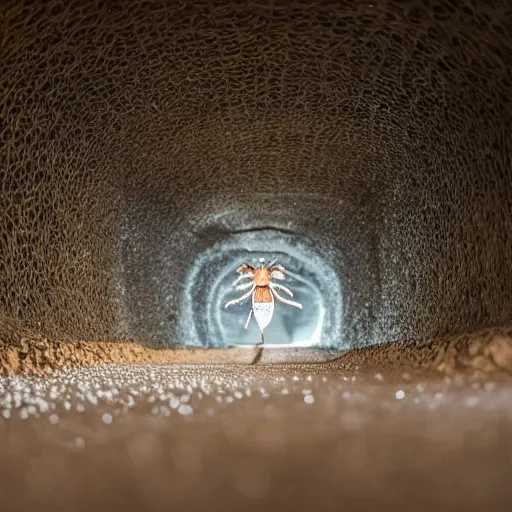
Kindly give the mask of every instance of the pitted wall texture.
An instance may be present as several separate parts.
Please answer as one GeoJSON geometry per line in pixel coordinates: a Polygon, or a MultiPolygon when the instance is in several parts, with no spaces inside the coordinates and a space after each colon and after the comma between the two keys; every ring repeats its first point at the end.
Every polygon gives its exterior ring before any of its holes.
{"type": "Polygon", "coordinates": [[[28,332],[63,340],[133,339],[155,346],[176,346],[178,314],[187,269],[220,231],[274,227],[314,238],[320,252],[335,261],[343,288],[344,347],[404,339],[416,339],[510,325],[512,318],[512,187],[510,160],[512,13],[509,1],[367,2],[149,2],[143,1],[24,2],[9,0],[0,5],[1,162],[0,221],[0,338],[12,342],[28,332]]]}

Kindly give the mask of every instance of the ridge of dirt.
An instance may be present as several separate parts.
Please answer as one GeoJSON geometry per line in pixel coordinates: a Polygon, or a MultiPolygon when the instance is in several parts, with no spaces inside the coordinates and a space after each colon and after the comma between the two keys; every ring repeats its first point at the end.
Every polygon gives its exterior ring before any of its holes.
{"type": "Polygon", "coordinates": [[[470,371],[484,374],[504,372],[512,376],[512,328],[492,328],[473,333],[421,341],[405,340],[378,346],[354,349],[340,356],[328,364],[343,367],[347,369],[357,366],[377,369],[382,368],[401,368],[405,367],[439,371],[449,375],[463,371],[470,371]]]}
{"type": "Polygon", "coordinates": [[[97,341],[67,342],[52,341],[45,338],[23,338],[18,345],[0,344],[0,375],[6,375],[22,373],[37,375],[44,375],[66,367],[92,367],[107,364],[121,364],[125,365],[148,364],[181,364],[202,362],[207,364],[212,358],[215,351],[215,362],[222,363],[243,362],[239,359],[252,357],[248,350],[232,349],[217,351],[202,349],[151,349],[134,342],[101,342],[97,341]]]}
{"type": "MultiPolygon", "coordinates": [[[[21,339],[18,345],[0,344],[0,375],[20,374],[47,375],[53,371],[67,367],[91,367],[108,364],[136,365],[141,364],[214,364],[253,363],[258,347],[236,347],[221,350],[196,348],[170,349],[151,349],[134,342],[105,342],[99,341],[61,342],[35,337],[21,339]]],[[[475,333],[429,340],[423,342],[399,341],[391,344],[353,349],[334,359],[323,361],[318,359],[314,362],[336,368],[350,369],[356,366],[370,368],[419,368],[448,374],[468,370],[485,374],[503,372],[512,375],[512,328],[494,328],[475,333]]],[[[270,356],[261,360],[263,364],[276,361],[270,356]]]]}

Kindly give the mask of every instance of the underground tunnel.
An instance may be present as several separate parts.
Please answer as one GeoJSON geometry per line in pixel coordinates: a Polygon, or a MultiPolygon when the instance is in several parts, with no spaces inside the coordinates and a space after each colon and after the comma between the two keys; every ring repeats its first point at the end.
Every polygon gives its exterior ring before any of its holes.
{"type": "MultiPolygon", "coordinates": [[[[5,0],[0,7],[2,37],[0,47],[0,359],[2,376],[0,395],[26,378],[51,379],[52,373],[113,364],[109,383],[133,374],[132,364],[162,369],[162,363],[243,363],[239,374],[258,381],[257,365],[246,368],[261,337],[255,317],[244,327],[253,306],[250,299],[227,309],[224,305],[247,292],[233,288],[239,266],[275,261],[287,271],[278,285],[288,288],[302,309],[274,300],[272,321],[265,329],[263,352],[274,350],[290,368],[263,364],[267,385],[280,371],[324,375],[328,383],[340,372],[379,368],[376,375],[401,368],[446,372],[469,371],[512,374],[512,174],[511,170],[512,8],[507,0],[480,2],[469,0],[274,1],[270,2],[99,0],[69,1],[5,0]]],[[[252,496],[264,489],[252,480],[240,486],[252,496]]],[[[12,396],[3,411],[22,407],[12,396]]]]}

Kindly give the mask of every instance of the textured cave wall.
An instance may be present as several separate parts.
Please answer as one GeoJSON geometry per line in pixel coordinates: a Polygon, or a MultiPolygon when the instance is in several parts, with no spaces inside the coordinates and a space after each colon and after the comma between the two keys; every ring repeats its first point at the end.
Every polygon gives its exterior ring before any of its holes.
{"type": "Polygon", "coordinates": [[[336,271],[342,290],[340,347],[357,346],[406,338],[412,340],[512,323],[512,183],[510,166],[512,13],[508,1],[368,2],[148,2],[137,1],[27,2],[2,1],[0,157],[0,338],[10,342],[30,332],[62,340],[133,339],[157,347],[186,343],[180,320],[188,272],[200,253],[236,232],[263,229],[292,233],[312,246],[336,271]]]}

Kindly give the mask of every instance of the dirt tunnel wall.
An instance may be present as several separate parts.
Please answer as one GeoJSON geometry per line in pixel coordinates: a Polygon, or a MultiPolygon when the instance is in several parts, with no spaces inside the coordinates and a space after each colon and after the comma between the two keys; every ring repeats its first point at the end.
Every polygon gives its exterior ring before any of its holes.
{"type": "Polygon", "coordinates": [[[343,348],[469,332],[495,326],[510,326],[512,315],[512,184],[510,164],[512,12],[508,1],[368,2],[180,2],[20,2],[14,0],[1,2],[0,205],[0,339],[12,343],[24,336],[39,335],[58,340],[134,340],[153,347],[226,345],[216,307],[222,295],[211,295],[216,278],[239,261],[256,254],[278,254],[306,284],[299,288],[302,302],[321,309],[324,319],[317,343],[343,348]]]}

